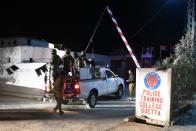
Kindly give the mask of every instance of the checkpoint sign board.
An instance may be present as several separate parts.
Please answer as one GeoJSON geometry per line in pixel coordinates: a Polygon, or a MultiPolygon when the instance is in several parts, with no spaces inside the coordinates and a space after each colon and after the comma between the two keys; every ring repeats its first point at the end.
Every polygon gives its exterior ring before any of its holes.
{"type": "Polygon", "coordinates": [[[139,117],[143,117],[156,120],[165,121],[170,121],[170,112],[171,92],[171,69],[157,71],[156,68],[137,68],[136,71],[136,116],[139,117]]]}

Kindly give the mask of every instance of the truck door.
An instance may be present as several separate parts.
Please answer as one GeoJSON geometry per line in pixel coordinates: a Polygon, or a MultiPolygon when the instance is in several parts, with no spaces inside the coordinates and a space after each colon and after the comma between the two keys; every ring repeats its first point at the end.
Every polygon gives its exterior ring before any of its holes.
{"type": "Polygon", "coordinates": [[[108,93],[112,93],[116,91],[117,85],[117,80],[116,79],[118,78],[116,78],[114,73],[109,70],[106,70],[106,75],[107,83],[108,87],[107,85],[108,89],[108,93]]]}

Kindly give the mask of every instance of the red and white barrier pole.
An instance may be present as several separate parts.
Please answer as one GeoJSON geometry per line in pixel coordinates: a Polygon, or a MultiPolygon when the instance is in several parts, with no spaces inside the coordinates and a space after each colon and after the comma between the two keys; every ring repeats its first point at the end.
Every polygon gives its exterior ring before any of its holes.
{"type": "Polygon", "coordinates": [[[107,10],[110,15],[113,22],[115,26],[123,41],[131,56],[137,67],[138,68],[140,68],[140,66],[134,54],[127,41],[125,37],[122,32],[122,31],[118,25],[118,24],[111,11],[109,7],[107,5],[107,10]]]}

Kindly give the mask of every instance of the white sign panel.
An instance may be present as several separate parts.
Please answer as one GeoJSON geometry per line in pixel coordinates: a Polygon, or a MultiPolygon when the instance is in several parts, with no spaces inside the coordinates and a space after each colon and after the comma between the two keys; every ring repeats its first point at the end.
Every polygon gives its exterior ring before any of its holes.
{"type": "Polygon", "coordinates": [[[156,68],[137,68],[136,71],[136,116],[139,117],[146,117],[150,119],[165,121],[170,121],[170,109],[171,89],[171,69],[157,71],[156,68]]]}

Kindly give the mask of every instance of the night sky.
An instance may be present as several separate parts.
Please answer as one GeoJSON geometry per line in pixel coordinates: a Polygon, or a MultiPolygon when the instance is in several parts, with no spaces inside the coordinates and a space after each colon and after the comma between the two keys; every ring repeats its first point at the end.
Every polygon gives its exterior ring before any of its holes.
{"type": "MultiPolygon", "coordinates": [[[[159,50],[159,45],[173,45],[177,43],[184,32],[186,23],[186,12],[187,0],[169,0],[169,2],[151,22],[141,31],[136,36],[135,34],[164,4],[168,0],[102,0],[72,0],[72,2],[64,1],[46,2],[19,2],[1,3],[0,14],[0,37],[19,36],[25,36],[43,39],[53,43],[61,43],[73,50],[79,51],[84,50],[106,5],[109,5],[122,30],[130,45],[134,50],[136,54],[141,51],[142,46],[154,46],[155,50],[159,50]]],[[[95,53],[109,54],[120,48],[125,48],[121,39],[108,13],[106,11],[98,29],[93,39],[93,44],[90,46],[88,51],[90,52],[93,46],[95,53]],[[105,46],[109,46],[109,48],[105,46]]]]}

